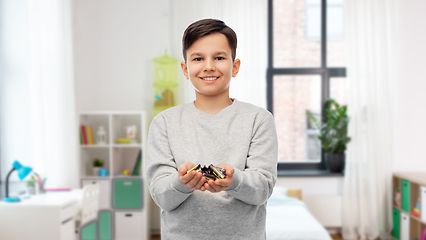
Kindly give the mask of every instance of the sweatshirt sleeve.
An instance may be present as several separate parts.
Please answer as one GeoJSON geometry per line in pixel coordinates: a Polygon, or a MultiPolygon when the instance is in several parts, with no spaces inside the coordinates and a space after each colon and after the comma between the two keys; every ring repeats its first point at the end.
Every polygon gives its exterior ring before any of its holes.
{"type": "Polygon", "coordinates": [[[278,150],[277,135],[273,115],[268,112],[268,116],[263,119],[259,125],[255,125],[247,157],[246,167],[244,171],[237,169],[235,169],[233,184],[228,188],[226,192],[235,198],[252,205],[261,205],[265,203],[271,195],[277,179],[277,168],[278,150]]]}
{"type": "Polygon", "coordinates": [[[178,170],[175,160],[171,152],[167,135],[167,128],[165,119],[161,115],[157,115],[157,117],[153,119],[149,131],[147,145],[147,178],[150,192],[154,201],[159,207],[165,211],[170,211],[176,208],[192,194],[193,190],[187,188],[179,183],[177,174],[178,170]]]}

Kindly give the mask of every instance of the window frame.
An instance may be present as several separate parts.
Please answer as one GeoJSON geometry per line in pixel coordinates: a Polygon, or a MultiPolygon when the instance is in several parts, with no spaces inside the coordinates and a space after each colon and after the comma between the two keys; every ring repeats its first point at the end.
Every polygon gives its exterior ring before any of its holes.
{"type": "MultiPolygon", "coordinates": [[[[273,60],[273,0],[268,0],[268,24],[267,28],[268,34],[267,46],[268,50],[267,85],[267,108],[273,115],[273,80],[274,76],[287,75],[317,75],[321,77],[322,86],[321,93],[321,108],[322,116],[325,116],[324,111],[325,100],[330,97],[330,78],[335,77],[346,77],[346,67],[327,67],[327,19],[327,0],[321,0],[321,36],[320,40],[321,50],[321,63],[320,67],[309,67],[299,68],[295,67],[289,68],[275,68],[273,60]]],[[[293,162],[287,163],[279,162],[277,167],[278,175],[295,175],[299,176],[320,175],[342,175],[342,173],[330,173],[326,165],[324,158],[324,150],[321,148],[321,161],[316,163],[306,162],[297,163],[293,162]]]]}

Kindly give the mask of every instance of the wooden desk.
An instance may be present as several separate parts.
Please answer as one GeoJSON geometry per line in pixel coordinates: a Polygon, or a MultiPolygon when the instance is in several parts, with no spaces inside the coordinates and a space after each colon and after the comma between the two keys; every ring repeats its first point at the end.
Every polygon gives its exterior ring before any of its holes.
{"type": "Polygon", "coordinates": [[[17,203],[12,203],[0,202],[0,239],[15,240],[28,240],[32,239],[37,240],[75,240],[75,217],[78,212],[80,202],[82,198],[82,190],[75,190],[67,192],[54,192],[41,195],[36,195],[17,203]]]}

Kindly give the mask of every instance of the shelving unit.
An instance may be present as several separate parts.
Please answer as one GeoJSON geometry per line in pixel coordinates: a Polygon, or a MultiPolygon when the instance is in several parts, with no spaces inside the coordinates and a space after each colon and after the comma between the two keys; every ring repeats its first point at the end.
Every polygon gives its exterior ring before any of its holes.
{"type": "Polygon", "coordinates": [[[420,239],[421,234],[426,230],[426,172],[397,172],[393,174],[393,217],[394,227],[392,233],[394,239],[403,240],[420,239]],[[418,202],[419,204],[420,216],[418,217],[411,214],[411,213],[418,202]],[[395,200],[395,194],[398,188],[401,194],[400,201],[400,205],[397,204],[395,200]]]}
{"type": "Polygon", "coordinates": [[[79,114],[79,123],[78,130],[83,125],[92,127],[94,141],[94,145],[86,145],[79,143],[79,168],[81,188],[88,184],[98,183],[100,186],[100,198],[99,211],[105,214],[111,213],[112,224],[111,229],[112,235],[112,239],[118,240],[125,239],[148,240],[150,235],[148,224],[148,190],[143,170],[146,163],[145,159],[146,141],[146,113],[143,111],[117,111],[113,112],[83,112],[79,114]],[[135,143],[116,144],[116,138],[126,138],[126,126],[136,126],[137,130],[137,137],[135,143]],[[108,171],[108,175],[104,177],[95,176],[92,169],[92,161],[96,158],[104,160],[104,166],[108,171]],[[107,133],[107,144],[98,145],[96,134],[100,126],[104,127],[107,133]],[[131,173],[136,163],[141,150],[141,162],[138,176],[129,176],[122,173],[127,169],[131,173]],[[114,194],[121,194],[126,191],[126,188],[132,189],[133,194],[127,195],[125,199],[120,199],[114,194]],[[118,206],[116,202],[118,198],[120,201],[118,206]],[[139,204],[134,202],[136,201],[143,201],[139,204]],[[125,207],[128,202],[130,207],[125,207]]]}

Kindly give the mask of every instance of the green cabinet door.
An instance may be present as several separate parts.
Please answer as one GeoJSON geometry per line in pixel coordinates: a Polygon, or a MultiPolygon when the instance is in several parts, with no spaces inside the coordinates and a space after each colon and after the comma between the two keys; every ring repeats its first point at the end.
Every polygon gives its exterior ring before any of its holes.
{"type": "Polygon", "coordinates": [[[98,221],[99,227],[99,240],[112,240],[112,219],[111,212],[107,210],[101,210],[99,213],[98,221]]]}
{"type": "Polygon", "coordinates": [[[400,211],[398,209],[394,208],[393,209],[393,227],[392,234],[395,239],[399,240],[400,238],[400,211]]]}
{"type": "Polygon", "coordinates": [[[97,240],[97,230],[96,221],[91,221],[93,222],[90,222],[84,226],[82,226],[80,234],[81,234],[80,239],[83,240],[97,240]]]}
{"type": "Polygon", "coordinates": [[[142,179],[132,179],[128,178],[126,179],[113,179],[113,207],[116,209],[142,209],[142,179]]]}
{"type": "Polygon", "coordinates": [[[407,180],[402,180],[402,210],[403,210],[408,213],[409,211],[409,205],[410,197],[409,199],[410,193],[410,182],[407,180]]]}

